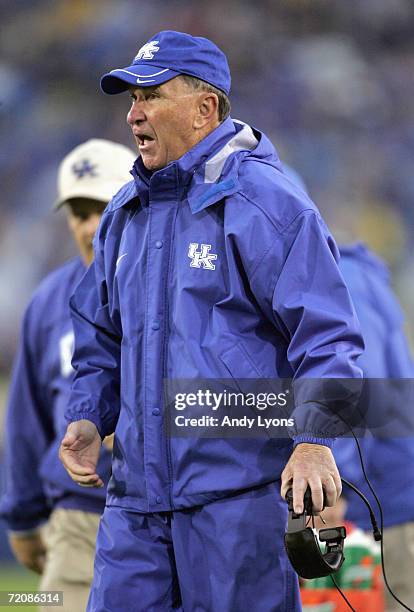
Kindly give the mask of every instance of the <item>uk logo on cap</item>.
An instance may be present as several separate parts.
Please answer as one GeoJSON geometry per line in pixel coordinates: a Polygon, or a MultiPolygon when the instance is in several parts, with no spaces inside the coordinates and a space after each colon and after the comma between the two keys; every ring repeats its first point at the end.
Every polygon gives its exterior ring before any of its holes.
{"type": "Polygon", "coordinates": [[[73,173],[77,176],[77,178],[81,179],[85,176],[90,175],[88,176],[94,177],[98,176],[96,169],[96,165],[92,164],[89,159],[84,159],[78,163],[74,163],[71,168],[73,173]]]}
{"type": "Polygon", "coordinates": [[[117,94],[128,90],[129,86],[146,86],[157,87],[181,74],[189,75],[212,85],[228,95],[230,90],[231,80],[230,71],[225,54],[211,40],[201,37],[196,37],[183,32],[167,30],[157,33],[141,47],[130,65],[112,70],[101,77],[101,89],[108,94],[117,94]]]}
{"type": "Polygon", "coordinates": [[[143,59],[153,59],[154,55],[159,49],[158,45],[160,41],[154,40],[147,43],[141,47],[134,59],[136,61],[143,59]]]}

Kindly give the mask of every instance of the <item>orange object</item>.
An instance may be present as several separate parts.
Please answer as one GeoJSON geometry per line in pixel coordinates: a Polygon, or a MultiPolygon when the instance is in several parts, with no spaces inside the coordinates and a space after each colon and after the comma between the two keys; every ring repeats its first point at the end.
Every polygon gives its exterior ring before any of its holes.
{"type": "MultiPolygon", "coordinates": [[[[301,595],[303,612],[349,612],[349,608],[335,587],[323,589],[308,589],[301,587],[301,595]]],[[[380,566],[375,569],[373,588],[368,590],[346,589],[342,589],[344,594],[357,612],[384,612],[384,608],[383,586],[380,566]]]]}

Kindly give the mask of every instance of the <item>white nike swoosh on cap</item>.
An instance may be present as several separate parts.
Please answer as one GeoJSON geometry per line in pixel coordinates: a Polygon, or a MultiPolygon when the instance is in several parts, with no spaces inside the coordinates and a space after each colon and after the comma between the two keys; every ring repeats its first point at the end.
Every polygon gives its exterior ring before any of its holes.
{"type": "Polygon", "coordinates": [[[135,76],[139,78],[147,79],[158,76],[170,70],[170,69],[166,68],[168,69],[163,69],[154,73],[146,75],[140,75],[134,72],[124,69],[115,69],[111,71],[110,72],[111,75],[116,73],[121,72],[128,74],[132,76],[135,76]]]}

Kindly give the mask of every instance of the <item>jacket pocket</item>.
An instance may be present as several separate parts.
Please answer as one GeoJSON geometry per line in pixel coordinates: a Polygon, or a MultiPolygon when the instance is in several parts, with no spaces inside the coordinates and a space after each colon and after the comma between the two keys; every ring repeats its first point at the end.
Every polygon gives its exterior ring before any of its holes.
{"type": "Polygon", "coordinates": [[[240,341],[232,347],[223,352],[220,356],[220,358],[232,378],[236,381],[240,379],[261,379],[265,377],[263,375],[259,370],[245,347],[240,341]]]}
{"type": "Polygon", "coordinates": [[[279,396],[281,394],[285,395],[284,402],[275,406],[273,403],[271,408],[267,408],[257,405],[247,404],[250,410],[256,414],[263,414],[266,410],[266,415],[277,418],[281,417],[286,418],[290,418],[292,409],[286,398],[287,393],[286,389],[289,388],[289,381],[279,378],[267,378],[258,368],[242,342],[238,342],[232,347],[224,351],[219,357],[230,375],[231,379],[238,391],[245,395],[253,395],[263,404],[265,395],[279,396]]]}

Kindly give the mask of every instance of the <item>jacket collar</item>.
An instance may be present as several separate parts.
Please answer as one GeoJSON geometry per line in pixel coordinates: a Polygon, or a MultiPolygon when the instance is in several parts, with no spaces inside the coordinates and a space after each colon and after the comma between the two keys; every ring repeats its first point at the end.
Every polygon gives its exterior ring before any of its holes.
{"type": "Polygon", "coordinates": [[[147,209],[149,198],[158,193],[164,198],[170,190],[176,196],[186,196],[192,213],[195,214],[223,198],[239,190],[238,171],[241,161],[254,150],[254,157],[273,164],[278,161],[274,148],[265,136],[244,123],[228,118],[207,136],[179,159],[153,173],[146,169],[140,157],[136,160],[131,173],[134,179],[135,189],[132,197],[122,199],[115,208],[123,206],[134,197],[138,197],[142,206],[147,209]]]}
{"type": "Polygon", "coordinates": [[[238,171],[241,160],[246,155],[235,155],[242,152],[246,154],[257,147],[259,141],[249,126],[240,122],[234,122],[229,118],[205,139],[212,137],[222,127],[225,137],[220,139],[219,146],[212,148],[211,153],[202,163],[197,165],[193,171],[193,178],[187,196],[190,207],[194,214],[217,202],[224,197],[236,192],[239,188],[238,171]]]}

